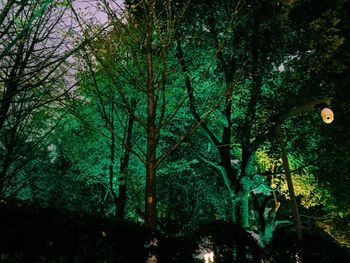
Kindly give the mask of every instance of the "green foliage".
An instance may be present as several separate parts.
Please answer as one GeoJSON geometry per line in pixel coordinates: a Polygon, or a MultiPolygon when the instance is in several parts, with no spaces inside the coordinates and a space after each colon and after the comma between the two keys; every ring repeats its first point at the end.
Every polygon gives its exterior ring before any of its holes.
{"type": "MultiPolygon", "coordinates": [[[[344,244],[349,244],[347,235],[339,237],[340,230],[348,218],[349,198],[349,150],[350,134],[348,129],[350,104],[348,91],[349,75],[349,16],[345,1],[256,1],[199,1],[193,0],[183,15],[182,3],[171,10],[155,5],[153,38],[151,49],[154,60],[154,85],[156,108],[155,124],[169,118],[165,126],[158,126],[156,141],[156,157],[160,156],[183,138],[184,142],[157,166],[157,212],[160,230],[180,237],[200,224],[217,220],[232,221],[240,210],[244,221],[250,224],[244,226],[259,236],[264,244],[272,237],[278,221],[289,220],[288,192],[280,157],[280,150],[275,131],[277,120],[287,112],[316,98],[331,97],[336,120],[329,127],[321,123],[318,110],[297,115],[284,120],[283,125],[294,186],[302,214],[306,219],[317,214],[321,228],[344,244]],[[192,111],[187,92],[188,80],[191,85],[195,108],[201,120],[199,124],[192,111]],[[187,71],[180,67],[178,48],[181,41],[187,71]],[[179,23],[168,32],[166,26],[176,18],[179,23]]],[[[63,84],[63,80],[52,86],[48,85],[49,94],[43,93],[41,85],[28,90],[28,94],[15,96],[17,101],[26,101],[25,107],[31,108],[31,99],[54,100],[53,104],[28,112],[14,104],[0,133],[0,173],[5,165],[8,156],[12,158],[6,176],[6,194],[65,210],[84,211],[111,216],[115,210],[113,192],[117,193],[121,186],[127,186],[126,218],[132,221],[143,221],[147,142],[150,129],[144,125],[149,119],[147,104],[147,73],[143,1],[127,1],[127,21],[116,21],[98,38],[90,42],[76,59],[79,70],[75,76],[80,84],[59,100],[51,97],[63,84]],[[136,123],[132,132],[130,149],[126,149],[127,120],[130,116],[136,123]],[[126,172],[121,172],[122,158],[128,150],[131,155],[126,172]]],[[[0,80],[1,106],[3,105],[5,87],[0,80]]],[[[60,8],[68,7],[68,1],[59,1],[54,4],[60,8]]],[[[25,24],[18,18],[15,23],[20,29],[25,24]]]]}
{"type": "Polygon", "coordinates": [[[331,196],[330,191],[320,186],[313,175],[309,175],[296,175],[292,177],[297,197],[298,195],[302,196],[301,201],[301,205],[307,208],[322,205],[326,211],[334,209],[335,207],[334,201],[331,196]]]}

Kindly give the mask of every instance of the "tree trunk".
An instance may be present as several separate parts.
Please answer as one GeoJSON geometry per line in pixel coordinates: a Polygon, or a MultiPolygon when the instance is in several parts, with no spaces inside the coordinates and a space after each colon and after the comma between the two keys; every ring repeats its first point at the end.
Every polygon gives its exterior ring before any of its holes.
{"type": "Polygon", "coordinates": [[[156,225],[156,177],[157,161],[156,157],[157,139],[157,130],[155,126],[155,104],[153,88],[149,89],[148,98],[148,113],[147,136],[146,171],[146,182],[145,205],[145,224],[153,229],[156,225]]]}
{"type": "Polygon", "coordinates": [[[13,156],[15,148],[15,142],[17,130],[17,125],[16,125],[9,131],[10,133],[10,140],[8,144],[6,145],[7,151],[2,166],[0,173],[0,196],[3,196],[4,192],[6,177],[7,174],[12,162],[13,162],[13,156]]]}
{"type": "MultiPolygon", "coordinates": [[[[127,186],[126,186],[128,174],[128,169],[130,156],[130,152],[127,148],[132,148],[131,141],[134,122],[134,118],[130,115],[129,114],[127,126],[126,135],[124,138],[124,140],[126,136],[126,148],[124,148],[124,155],[121,157],[120,162],[120,172],[121,176],[119,186],[118,203],[116,215],[119,220],[123,220],[124,219],[124,215],[127,198],[127,186]]],[[[132,103],[132,107],[134,111],[136,104],[133,100],[132,103]]]]}
{"type": "MultiPolygon", "coordinates": [[[[116,212],[118,209],[118,197],[114,189],[114,181],[113,183],[114,178],[114,174],[115,156],[115,146],[114,121],[113,114],[114,106],[113,108],[113,103],[112,101],[112,106],[110,124],[111,134],[110,153],[110,157],[109,176],[109,183],[110,191],[112,195],[114,204],[115,204],[116,212]]],[[[117,216],[117,211],[116,214],[117,216]]]]}
{"type": "Polygon", "coordinates": [[[294,221],[296,231],[298,240],[301,241],[302,239],[302,229],[300,217],[296,200],[293,184],[289,167],[289,165],[284,138],[281,123],[279,123],[276,128],[277,134],[279,138],[280,146],[281,148],[283,165],[285,172],[288,188],[289,193],[291,201],[291,204],[294,221]]]}
{"type": "Polygon", "coordinates": [[[9,170],[12,162],[13,162],[13,155],[15,147],[14,142],[15,138],[16,134],[15,136],[16,131],[12,129],[11,134],[11,141],[9,145],[7,145],[7,150],[5,158],[3,162],[2,167],[0,173],[0,196],[3,196],[4,194],[6,177],[9,170]]]}
{"type": "Polygon", "coordinates": [[[248,228],[249,226],[249,197],[247,192],[245,191],[244,190],[241,194],[240,203],[240,208],[241,222],[241,226],[244,228],[248,228]]]}
{"type": "Polygon", "coordinates": [[[153,229],[156,225],[156,168],[155,163],[151,161],[147,163],[146,168],[146,184],[145,205],[145,224],[153,229]]]}
{"type": "Polygon", "coordinates": [[[0,175],[0,197],[3,196],[4,192],[5,180],[7,172],[9,168],[10,164],[9,160],[6,159],[1,170],[0,175]]]}
{"type": "Polygon", "coordinates": [[[153,65],[153,59],[152,52],[153,54],[152,43],[153,15],[153,11],[152,7],[153,1],[151,1],[148,5],[147,11],[146,38],[147,66],[147,104],[148,108],[147,117],[147,141],[146,164],[146,180],[145,203],[145,224],[151,228],[155,228],[156,224],[156,178],[157,160],[156,155],[157,141],[157,137],[158,130],[156,124],[156,105],[154,84],[153,65]]]}
{"type": "MultiPolygon", "coordinates": [[[[123,221],[124,217],[126,202],[127,194],[126,196],[127,186],[126,188],[127,172],[128,164],[123,162],[120,167],[120,172],[121,174],[119,179],[118,190],[118,196],[116,204],[116,216],[118,220],[123,221]]],[[[129,157],[126,157],[125,157],[127,150],[123,150],[125,151],[123,159],[127,158],[127,161],[124,162],[128,162],[129,157]]]]}
{"type": "Polygon", "coordinates": [[[13,98],[17,91],[17,84],[10,82],[12,81],[7,81],[5,84],[5,88],[6,90],[4,96],[1,100],[0,107],[0,132],[2,129],[4,124],[13,98]]]}

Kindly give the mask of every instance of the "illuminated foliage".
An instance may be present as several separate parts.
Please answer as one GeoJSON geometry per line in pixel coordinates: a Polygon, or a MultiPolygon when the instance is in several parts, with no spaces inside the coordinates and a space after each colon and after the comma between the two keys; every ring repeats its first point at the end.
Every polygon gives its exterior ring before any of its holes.
{"type": "MultiPolygon", "coordinates": [[[[304,228],[326,232],[340,243],[349,246],[348,233],[340,234],[342,227],[348,219],[350,199],[349,194],[350,133],[348,128],[350,103],[349,91],[349,26],[348,1],[338,0],[315,1],[311,0],[280,1],[274,0],[224,1],[126,1],[123,10],[115,10],[117,1],[109,6],[105,0],[98,7],[108,14],[109,24],[104,27],[91,23],[73,9],[71,18],[81,30],[75,37],[84,44],[74,58],[75,72],[58,70],[47,78],[55,56],[66,61],[54,52],[48,57],[27,53],[30,43],[19,41],[14,35],[14,47],[17,52],[9,53],[0,45],[1,64],[0,79],[0,182],[4,187],[3,196],[13,197],[64,210],[85,212],[145,223],[170,235],[182,237],[201,224],[219,220],[238,224],[258,239],[261,246],[266,246],[273,238],[274,231],[282,225],[293,229],[288,190],[276,128],[280,123],[284,134],[293,182],[304,228]],[[322,123],[319,111],[324,105],[311,103],[326,97],[336,117],[330,126],[322,123]],[[38,63],[19,63],[23,71],[16,70],[15,57],[22,52],[38,63]],[[66,84],[74,81],[74,88],[63,93],[66,84]],[[15,89],[10,89],[9,81],[20,80],[15,89]],[[309,103],[314,107],[307,111],[298,110],[309,103]],[[11,78],[11,68],[14,73],[21,73],[11,78]]],[[[7,33],[5,8],[0,14],[2,40],[7,33]]],[[[72,9],[68,1],[56,1],[52,8],[72,9]]],[[[35,22],[28,37],[41,28],[42,24],[35,22]]],[[[16,19],[13,26],[22,29],[26,21],[16,19]]],[[[9,5],[21,5],[18,1],[9,1],[9,5]]]]}

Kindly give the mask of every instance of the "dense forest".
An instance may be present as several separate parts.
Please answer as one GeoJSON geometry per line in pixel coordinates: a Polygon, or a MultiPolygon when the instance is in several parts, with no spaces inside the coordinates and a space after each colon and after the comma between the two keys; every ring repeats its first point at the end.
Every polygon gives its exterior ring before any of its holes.
{"type": "Polygon", "coordinates": [[[3,262],[318,262],[349,262],[350,251],[350,2],[346,0],[109,0],[84,1],[62,0],[0,0],[0,257],[3,262]]]}

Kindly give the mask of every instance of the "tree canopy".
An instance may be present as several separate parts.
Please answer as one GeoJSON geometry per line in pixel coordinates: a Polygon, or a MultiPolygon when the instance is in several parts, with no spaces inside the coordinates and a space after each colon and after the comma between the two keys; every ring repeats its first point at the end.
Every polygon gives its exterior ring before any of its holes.
{"type": "Polygon", "coordinates": [[[350,179],[349,82],[350,42],[348,0],[288,0],[208,1],[188,0],[180,1],[156,0],[100,1],[90,9],[91,14],[103,13],[108,19],[104,22],[91,20],[74,1],[14,1],[0,2],[0,198],[14,198],[66,211],[86,213],[144,224],[163,233],[181,237],[203,225],[219,220],[227,222],[217,225],[235,229],[230,224],[234,222],[256,238],[260,246],[270,246],[275,230],[294,229],[295,218],[301,218],[300,230],[324,233],[340,245],[350,247],[350,233],[345,227],[350,217],[350,179]],[[334,123],[323,123],[320,112],[326,106],[334,111],[334,123]]]}

